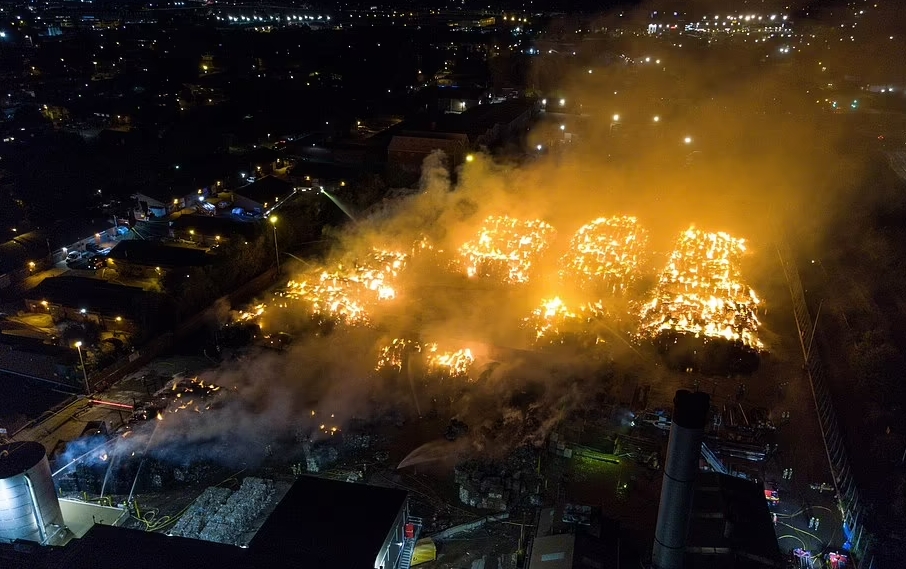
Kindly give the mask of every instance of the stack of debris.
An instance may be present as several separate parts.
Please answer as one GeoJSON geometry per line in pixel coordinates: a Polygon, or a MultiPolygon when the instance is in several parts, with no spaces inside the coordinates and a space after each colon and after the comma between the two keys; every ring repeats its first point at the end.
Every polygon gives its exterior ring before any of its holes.
{"type": "Polygon", "coordinates": [[[457,465],[454,472],[454,480],[459,486],[459,495],[461,502],[472,507],[500,511],[505,511],[516,501],[521,494],[535,492],[536,481],[533,467],[535,463],[530,449],[522,447],[510,454],[506,460],[471,459],[457,465]]]}
{"type": "Polygon", "coordinates": [[[445,430],[445,437],[447,440],[454,441],[459,437],[468,434],[469,430],[469,426],[464,422],[457,419],[453,418],[448,426],[445,430]]]}
{"type": "Polygon", "coordinates": [[[371,445],[371,435],[364,433],[345,433],[343,436],[343,443],[348,449],[361,451],[369,449],[371,445]]]}
{"type": "Polygon", "coordinates": [[[275,489],[273,481],[259,478],[248,477],[244,479],[239,490],[233,492],[225,488],[209,488],[194,502],[169,533],[174,535],[233,545],[241,545],[239,541],[243,534],[251,530],[251,525],[272,499],[275,489]]]}
{"type": "Polygon", "coordinates": [[[200,534],[208,518],[212,516],[227,500],[232,493],[228,488],[216,487],[209,487],[195,500],[189,508],[180,518],[174,527],[170,530],[169,535],[195,538],[200,534]]]}
{"type": "Polygon", "coordinates": [[[307,441],[303,443],[303,452],[305,459],[305,464],[307,472],[312,473],[318,473],[334,464],[338,460],[339,454],[335,447],[324,444],[314,445],[311,442],[307,441]]]}
{"type": "Polygon", "coordinates": [[[583,525],[591,525],[593,510],[592,506],[573,504],[568,503],[564,505],[562,520],[565,523],[583,525]]]}

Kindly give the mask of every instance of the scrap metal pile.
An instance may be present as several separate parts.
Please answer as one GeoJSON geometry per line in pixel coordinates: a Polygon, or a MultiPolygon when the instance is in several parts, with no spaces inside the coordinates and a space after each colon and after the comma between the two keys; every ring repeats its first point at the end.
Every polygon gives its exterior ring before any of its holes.
{"type": "MultiPolygon", "coordinates": [[[[536,488],[538,477],[534,467],[537,462],[537,450],[523,445],[513,450],[505,459],[496,460],[471,458],[457,464],[454,470],[454,481],[458,486],[460,502],[470,507],[498,511],[506,511],[515,500],[536,488]]],[[[539,495],[529,495],[529,503],[540,504],[539,495]]]]}
{"type": "Polygon", "coordinates": [[[539,220],[530,220],[526,221],[506,216],[488,216],[474,239],[463,244],[460,249],[460,254],[467,276],[496,279],[512,284],[528,282],[532,266],[548,248],[554,236],[554,228],[546,222],[539,220]]]}
{"type": "Polygon", "coordinates": [[[613,295],[626,293],[632,282],[638,277],[648,242],[648,234],[635,217],[629,216],[614,216],[607,218],[599,218],[581,227],[571,240],[570,251],[562,260],[561,278],[577,281],[582,288],[613,295]]]}
{"type": "Polygon", "coordinates": [[[651,338],[667,332],[737,341],[752,349],[762,349],[763,345],[757,336],[759,325],[757,310],[760,301],[753,291],[741,280],[740,263],[746,249],[744,240],[732,237],[725,233],[708,233],[691,228],[680,236],[656,287],[653,299],[644,305],[641,312],[641,333],[651,338]]]}
{"type": "Polygon", "coordinates": [[[234,492],[226,488],[214,487],[207,488],[191,505],[167,534],[232,545],[246,545],[241,542],[241,537],[252,529],[252,524],[260,515],[273,497],[275,490],[274,481],[247,476],[243,481],[239,489],[234,492]]]}

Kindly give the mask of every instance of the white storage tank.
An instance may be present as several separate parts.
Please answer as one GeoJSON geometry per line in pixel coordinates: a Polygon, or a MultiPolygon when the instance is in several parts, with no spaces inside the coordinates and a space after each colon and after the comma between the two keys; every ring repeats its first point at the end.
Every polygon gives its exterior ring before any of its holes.
{"type": "Polygon", "coordinates": [[[17,540],[26,540],[45,544],[63,525],[63,519],[44,446],[36,442],[15,442],[0,445],[0,542],[11,542],[17,540]]]}

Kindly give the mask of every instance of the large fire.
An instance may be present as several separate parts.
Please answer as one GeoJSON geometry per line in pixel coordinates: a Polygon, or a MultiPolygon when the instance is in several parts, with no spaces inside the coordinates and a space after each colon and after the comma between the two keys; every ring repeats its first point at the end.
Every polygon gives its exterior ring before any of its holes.
{"type": "Polygon", "coordinates": [[[629,216],[615,216],[607,218],[599,218],[581,227],[576,233],[570,242],[570,253],[563,258],[561,276],[566,279],[573,279],[582,286],[610,294],[622,294],[639,275],[639,271],[648,240],[648,234],[635,217],[629,216]]]}
{"type": "Polygon", "coordinates": [[[554,228],[546,222],[539,220],[526,221],[506,216],[488,216],[474,240],[467,242],[460,247],[460,252],[465,268],[466,274],[470,277],[497,278],[508,283],[524,283],[528,281],[533,263],[545,252],[554,236],[554,228]]]}
{"type": "Polygon", "coordinates": [[[380,350],[378,357],[378,361],[375,367],[375,371],[390,370],[401,372],[407,355],[412,352],[421,352],[422,348],[421,344],[413,340],[398,338],[394,338],[390,344],[383,346],[380,350]]]}
{"type": "Polygon", "coordinates": [[[444,351],[439,349],[438,344],[431,343],[426,346],[427,358],[427,364],[429,372],[452,378],[468,378],[472,365],[475,360],[470,348],[464,348],[453,351],[444,351]]]}
{"type": "Polygon", "coordinates": [[[539,307],[534,309],[529,317],[524,319],[525,323],[535,330],[535,341],[553,341],[562,340],[565,335],[588,332],[588,326],[593,320],[602,317],[606,314],[602,302],[587,303],[579,306],[576,310],[570,310],[559,297],[543,300],[539,307]]]}
{"type": "MultiPolygon", "coordinates": [[[[681,234],[648,303],[631,311],[640,317],[638,335],[653,339],[668,331],[736,341],[755,349],[764,348],[758,337],[758,296],[741,281],[740,262],[746,250],[745,241],[723,233],[708,233],[691,228],[681,234]]],[[[600,217],[581,227],[570,241],[570,253],[562,258],[559,275],[567,290],[555,292],[577,296],[551,296],[540,303],[526,318],[512,323],[514,331],[520,324],[534,332],[534,344],[562,343],[576,339],[594,339],[602,328],[613,333],[609,326],[618,315],[608,303],[616,301],[620,307],[633,302],[631,284],[642,275],[648,234],[632,216],[600,217]]],[[[431,257],[421,257],[428,268],[451,262],[425,238],[399,251],[372,248],[352,262],[336,263],[331,268],[306,271],[275,293],[271,303],[254,305],[238,315],[237,320],[261,323],[269,310],[297,304],[318,321],[350,325],[372,325],[376,307],[401,295],[402,273],[412,258],[430,252],[431,257]]],[[[464,244],[453,254],[469,276],[495,278],[504,283],[523,283],[536,276],[537,261],[553,241],[554,228],[541,220],[525,221],[504,216],[487,218],[474,240],[464,244]]],[[[427,373],[436,377],[468,377],[475,358],[470,350],[459,345],[443,349],[428,341],[397,338],[380,349],[374,370],[403,372],[408,357],[416,357],[427,373]]],[[[420,304],[414,301],[406,306],[417,309],[420,304]]]]}
{"type": "Polygon", "coordinates": [[[663,332],[670,331],[738,341],[752,348],[761,349],[763,345],[757,336],[758,327],[757,308],[760,302],[755,293],[741,281],[740,262],[746,249],[744,240],[732,237],[725,233],[708,233],[691,228],[681,235],[658,282],[653,299],[643,306],[641,313],[641,331],[652,338],[663,332]]]}
{"type": "MultiPolygon", "coordinates": [[[[338,264],[332,271],[322,270],[305,274],[301,279],[288,281],[286,289],[281,293],[285,299],[309,303],[312,314],[320,318],[353,325],[369,323],[368,309],[376,302],[396,298],[396,289],[393,284],[404,267],[409,254],[378,249],[374,249],[361,261],[356,261],[350,265],[338,264]]],[[[254,310],[259,316],[264,311],[263,306],[254,310]]]]}
{"type": "Polygon", "coordinates": [[[468,378],[475,359],[470,348],[462,348],[455,350],[442,350],[437,343],[431,342],[423,344],[413,340],[401,338],[396,338],[380,349],[377,363],[375,367],[375,371],[393,371],[400,372],[409,354],[424,354],[424,362],[430,375],[453,378],[468,378]]]}

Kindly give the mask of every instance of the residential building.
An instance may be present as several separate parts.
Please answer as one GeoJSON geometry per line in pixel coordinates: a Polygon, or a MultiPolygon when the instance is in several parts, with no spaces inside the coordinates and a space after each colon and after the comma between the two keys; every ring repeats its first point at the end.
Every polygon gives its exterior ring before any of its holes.
{"type": "Polygon", "coordinates": [[[272,176],[264,176],[252,183],[237,189],[231,193],[231,211],[242,215],[263,216],[279,202],[288,198],[294,193],[294,187],[291,182],[272,176]]]}
{"type": "Polygon", "coordinates": [[[402,133],[393,137],[388,148],[388,166],[407,174],[418,174],[421,170],[425,158],[435,151],[441,151],[445,154],[449,166],[454,168],[463,163],[469,148],[469,140],[467,134],[461,133],[422,131],[415,131],[402,133]]]}

